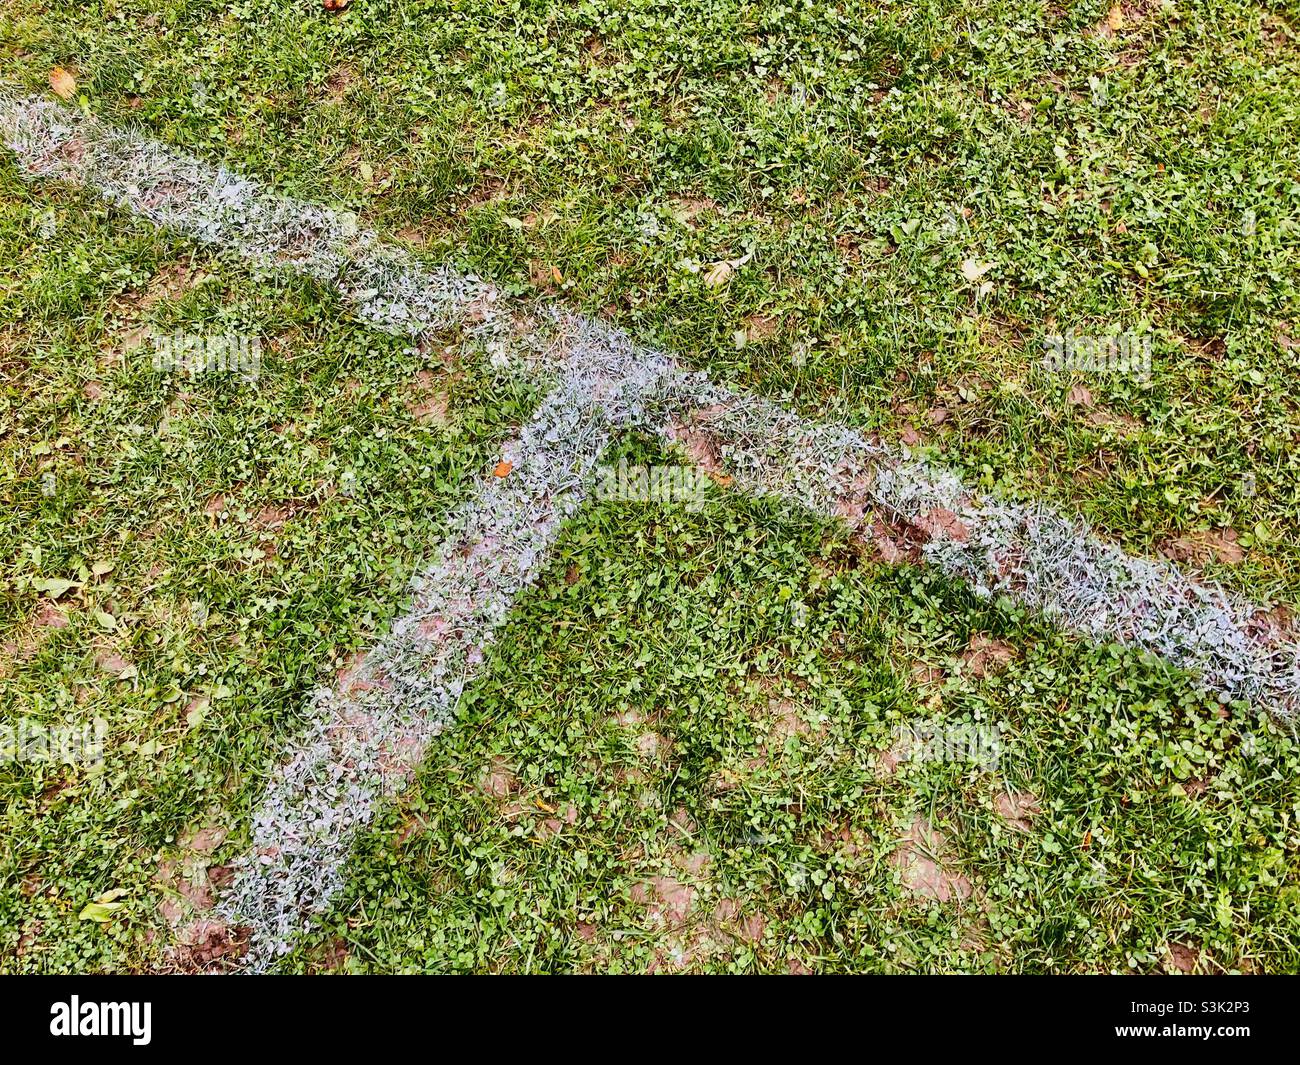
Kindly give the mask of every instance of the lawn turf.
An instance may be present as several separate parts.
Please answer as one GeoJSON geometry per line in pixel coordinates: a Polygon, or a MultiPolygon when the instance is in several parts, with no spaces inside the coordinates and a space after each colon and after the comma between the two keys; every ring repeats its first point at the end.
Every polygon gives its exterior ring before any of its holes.
{"type": "MultiPolygon", "coordinates": [[[[54,65],[75,74],[78,104],[309,199],[345,206],[432,262],[452,261],[520,294],[550,295],[663,344],[721,379],[922,448],[988,491],[1056,501],[1132,551],[1164,551],[1257,598],[1300,602],[1295,393],[1300,85],[1295,4],[1109,4],[895,3],[854,11],[789,3],[355,3],[339,17],[313,4],[9,2],[0,18],[4,84],[44,92],[54,65]],[[1152,377],[1046,372],[1044,337],[1132,330],[1152,343],[1152,377]],[[724,285],[709,284],[710,264],[753,254],[724,285]]],[[[1194,956],[1203,969],[1296,971],[1295,748],[1240,706],[1225,717],[1184,678],[1127,651],[1081,646],[917,570],[846,561],[815,522],[720,495],[699,515],[593,507],[569,531],[543,585],[521,607],[456,730],[437,742],[417,787],[362,842],[348,892],[288,966],[429,969],[703,968],[1144,970],[1194,956]],[[878,770],[900,722],[978,715],[1011,731],[996,773],[948,762],[878,770]],[[946,862],[972,885],[964,904],[912,899],[899,844],[920,815],[946,836],[946,862]],[[984,679],[956,669],[973,633],[992,633],[1016,655],[984,679]],[[1039,811],[1020,832],[996,813],[996,795],[1033,795],[1039,811]]],[[[400,611],[406,580],[437,540],[440,519],[536,399],[527,389],[356,326],[321,287],[223,262],[63,189],[24,186],[8,156],[0,160],[1,555],[5,719],[107,718],[111,741],[100,773],[0,766],[6,826],[0,889],[5,970],[171,966],[160,862],[222,868],[246,839],[248,814],[310,691],[400,611]],[[131,344],[140,329],[254,333],[266,343],[257,385],[160,375],[131,344]],[[216,852],[195,860],[182,841],[205,824],[230,832],[216,852]],[[121,889],[111,922],[77,919],[87,903],[121,889]]]]}

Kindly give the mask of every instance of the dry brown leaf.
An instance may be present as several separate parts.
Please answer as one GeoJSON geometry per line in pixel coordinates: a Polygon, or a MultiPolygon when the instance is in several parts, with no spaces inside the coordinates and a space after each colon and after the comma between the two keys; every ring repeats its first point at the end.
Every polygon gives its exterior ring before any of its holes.
{"type": "Polygon", "coordinates": [[[51,69],[49,76],[49,84],[56,95],[65,100],[70,100],[76,95],[77,83],[75,78],[69,71],[57,66],[51,69]]]}
{"type": "Polygon", "coordinates": [[[499,478],[503,478],[509,475],[513,469],[513,463],[502,459],[493,469],[493,476],[499,478]]]}
{"type": "Polygon", "coordinates": [[[1113,31],[1118,31],[1124,24],[1124,14],[1120,3],[1115,3],[1109,10],[1106,20],[1107,26],[1113,31]]]}
{"type": "Polygon", "coordinates": [[[752,251],[737,259],[723,260],[711,264],[704,276],[704,281],[709,287],[717,288],[727,283],[739,269],[752,259],[753,255],[752,251]]]}

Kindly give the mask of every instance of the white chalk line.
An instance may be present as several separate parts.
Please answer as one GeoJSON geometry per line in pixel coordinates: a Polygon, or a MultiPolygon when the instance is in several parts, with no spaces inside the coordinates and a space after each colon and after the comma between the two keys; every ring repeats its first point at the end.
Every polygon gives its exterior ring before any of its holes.
{"type": "Polygon", "coordinates": [[[454,532],[444,541],[438,561],[415,579],[415,604],[334,690],[319,692],[311,705],[306,734],[268,788],[252,818],[252,859],[241,866],[218,911],[233,925],[249,929],[251,945],[246,964],[253,972],[267,967],[305,927],[304,916],[323,911],[343,883],[343,871],[357,833],[374,815],[376,803],[403,787],[419,765],[427,742],[451,721],[461,693],[483,665],[486,651],[519,592],[534,580],[565,518],[581,503],[590,471],[611,435],[600,406],[591,403],[582,388],[564,384],[548,395],[522,433],[503,450],[502,461],[512,466],[506,476],[489,475],[476,494],[453,518],[454,532]]]}
{"type": "MultiPolygon", "coordinates": [[[[311,915],[324,911],[343,883],[343,871],[358,831],[373,818],[377,803],[405,785],[420,763],[426,743],[452,721],[461,694],[484,664],[486,651],[519,593],[532,584],[544,565],[563,522],[585,499],[599,455],[630,416],[625,400],[634,400],[656,363],[630,347],[620,350],[604,345],[589,358],[578,357],[549,394],[469,502],[457,509],[434,564],[413,579],[414,605],[334,690],[319,691],[310,706],[307,733],[268,788],[253,816],[251,857],[241,865],[218,911],[233,926],[248,930],[250,946],[243,965],[249,971],[265,971],[307,926],[311,915]]],[[[602,335],[571,334],[563,342],[579,346],[602,335]]]]}
{"type": "Polygon", "coordinates": [[[634,426],[705,446],[710,463],[748,491],[775,495],[861,527],[876,509],[924,534],[926,557],[986,594],[1005,593],[1029,604],[1077,634],[1139,646],[1195,673],[1224,699],[1251,698],[1284,715],[1293,712],[1300,694],[1300,656],[1292,639],[1261,621],[1264,611],[1163,562],[1133,558],[1047,507],[977,502],[955,475],[870,442],[847,427],[809,421],[768,401],[729,391],[611,328],[549,306],[505,306],[490,284],[445,268],[430,270],[339,212],[275,195],[256,183],[44,100],[0,98],[0,133],[30,175],[90,186],[111,203],[262,266],[295,269],[335,284],[362,320],[379,329],[414,336],[458,325],[496,361],[559,374],[560,382],[511,450],[517,461],[510,477],[491,480],[459,514],[439,563],[417,579],[417,605],[372,651],[347,686],[316,696],[306,740],[272,783],[253,821],[255,860],[244,864],[223,907],[228,917],[253,929],[252,965],[267,966],[335,895],[356,831],[372,817],[377,800],[407,778],[429,738],[443,727],[516,594],[536,576],[562,520],[582,501],[586,479],[613,431],[634,426]]]}
{"type": "Polygon", "coordinates": [[[926,559],[968,582],[981,595],[1005,594],[1039,611],[1067,630],[1093,639],[1136,645],[1195,675],[1223,701],[1252,700],[1289,719],[1300,702],[1300,649],[1266,609],[1233,596],[1215,584],[1196,582],[1169,563],[1135,557],[1099,539],[1082,523],[1047,506],[978,501],[955,474],[929,463],[896,454],[841,426],[811,422],[765,400],[735,394],[697,377],[684,388],[697,410],[684,423],[679,416],[688,403],[666,403],[670,438],[697,433],[714,444],[722,468],[747,490],[793,500],[824,516],[841,518],[860,531],[867,531],[875,510],[920,535],[926,559]]]}

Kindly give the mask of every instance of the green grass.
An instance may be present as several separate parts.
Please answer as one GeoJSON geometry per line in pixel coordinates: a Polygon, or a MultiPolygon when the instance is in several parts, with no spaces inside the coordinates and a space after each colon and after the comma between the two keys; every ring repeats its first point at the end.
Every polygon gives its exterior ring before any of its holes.
{"type": "MultiPolygon", "coordinates": [[[[1297,278],[1300,274],[1300,12],[1294,3],[1128,3],[1118,31],[1098,33],[1109,4],[918,2],[851,7],[735,0],[585,4],[357,0],[338,17],[314,4],[9,2],[0,16],[0,52],[9,85],[42,92],[55,64],[75,72],[83,106],[307,198],[349,207],[432,262],[452,261],[520,294],[549,294],[667,346],[721,379],[919,446],[988,491],[1056,501],[1134,552],[1235,533],[1245,558],[1206,569],[1245,594],[1300,603],[1297,278]],[[1046,334],[1136,330],[1152,340],[1153,376],[1055,373],[1039,366],[1046,334]],[[704,284],[707,263],[754,253],[722,290],[704,284]],[[962,276],[964,260],[997,264],[977,283],[962,276]]],[[[1224,719],[1178,674],[1117,648],[1081,646],[1001,604],[985,604],[919,570],[876,568],[815,523],[719,492],[701,514],[608,505],[585,511],[503,637],[457,728],[436,742],[418,782],[362,842],[346,896],[287,964],[307,968],[485,970],[658,968],[1141,971],[1166,965],[1169,943],[1195,944],[1202,969],[1299,970],[1296,748],[1241,706],[1224,719]],[[876,771],[899,723],[937,716],[1007,725],[1007,749],[995,774],[943,762],[876,771]],[[948,838],[947,861],[976,887],[965,905],[910,899],[890,856],[921,813],[948,838]],[[984,678],[956,668],[973,634],[993,634],[1017,657],[984,678]],[[696,889],[681,921],[637,886],[666,876],[696,889]],[[1040,804],[1027,833],[1007,828],[994,797],[1027,792],[1040,804]],[[770,699],[789,700],[810,726],[773,740],[770,699]],[[764,926],[756,941],[711,918],[721,899],[764,926]],[[494,771],[519,785],[501,798],[479,786],[494,771]],[[636,749],[648,732],[664,740],[655,757],[636,749]]],[[[241,852],[249,811],[311,690],[400,611],[407,578],[438,539],[439,522],[536,398],[512,383],[357,327],[325,289],[210,257],[66,190],[22,185],[9,158],[0,160],[0,603],[4,718],[109,720],[108,756],[100,773],[0,765],[0,970],[165,967],[158,866],[197,825],[229,829],[214,865],[241,852]],[[127,342],[144,329],[255,333],[266,345],[257,385],[161,376],[127,342]],[[77,919],[87,901],[120,887],[126,905],[107,926],[77,919]],[[412,414],[430,388],[449,397],[447,425],[412,414]],[[49,627],[49,579],[79,582],[57,602],[69,624],[49,627]]]]}
{"type": "Polygon", "coordinates": [[[136,915],[156,910],[155,853],[179,838],[199,810],[248,809],[294,727],[306,696],[401,607],[409,577],[439,537],[439,518],[475,482],[493,444],[532,407],[532,397],[465,366],[443,363],[440,346],[423,355],[338,317],[333,295],[294,281],[245,277],[78,197],[34,195],[7,178],[0,216],[7,336],[21,336],[3,359],[0,539],[5,578],[0,604],[5,674],[0,703],[6,721],[58,722],[103,717],[109,724],[108,758],[97,775],[63,767],[3,765],[5,923],[11,944],[28,921],[40,921],[59,945],[55,965],[108,964],[122,944],[75,919],[86,899],[127,886],[136,915]],[[126,347],[142,327],[161,333],[228,330],[265,337],[260,378],[247,384],[216,373],[191,380],[154,370],[151,351],[126,347]],[[412,414],[431,394],[447,396],[446,426],[412,414]],[[60,219],[56,236],[42,242],[37,226],[49,209],[60,219]],[[78,582],[55,601],[48,580],[78,582]]]}
{"type": "Polygon", "coordinates": [[[293,960],[309,971],[344,953],[355,971],[717,970],[786,972],[792,964],[820,971],[1144,971],[1164,966],[1169,943],[1195,944],[1207,970],[1293,971],[1300,967],[1294,820],[1300,752],[1290,738],[1241,718],[1228,718],[1156,664],[1115,649],[1072,646],[1003,603],[987,604],[915,568],[890,570],[857,560],[836,537],[754,506],[718,501],[701,515],[622,505],[596,509],[570,533],[538,592],[519,610],[457,727],[434,746],[421,778],[362,845],[347,897],[293,960]],[[996,773],[959,763],[907,762],[887,776],[878,763],[901,723],[934,717],[1006,727],[996,773]],[[965,904],[918,901],[900,884],[892,856],[918,814],[949,837],[952,875],[966,875],[976,892],[965,904]],[[993,635],[1015,648],[1016,662],[978,678],[962,663],[972,635],[993,635]],[[1012,830],[994,808],[998,794],[1032,792],[1041,807],[1028,834],[1012,830]],[[695,891],[686,915],[656,916],[663,899],[638,892],[664,877],[695,891]],[[712,920],[724,899],[744,918],[763,920],[757,943],[712,920]],[[517,785],[496,796],[484,776],[506,771],[517,785]],[[934,668],[930,683],[916,684],[915,662],[934,668]]]}

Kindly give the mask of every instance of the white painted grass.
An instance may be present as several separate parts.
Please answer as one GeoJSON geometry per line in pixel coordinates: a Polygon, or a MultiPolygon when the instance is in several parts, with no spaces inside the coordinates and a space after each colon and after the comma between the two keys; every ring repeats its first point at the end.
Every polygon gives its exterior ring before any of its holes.
{"type": "Polygon", "coordinates": [[[1286,718],[1293,717],[1300,702],[1300,651],[1291,635],[1280,631],[1263,608],[1232,595],[1214,584],[1195,581],[1170,563],[1131,556],[1094,535],[1084,523],[1043,506],[981,501],[950,471],[873,444],[847,427],[809,421],[768,401],[722,389],[695,375],[669,381],[659,412],[669,438],[682,439],[694,450],[710,449],[717,468],[746,490],[794,501],[821,515],[840,518],[865,533],[875,516],[908,526],[924,544],[925,557],[985,595],[1004,594],[1040,611],[1067,630],[1090,638],[1139,646],[1198,676],[1223,701],[1252,700],[1286,718]]]}
{"type": "Polygon", "coordinates": [[[229,924],[249,929],[251,948],[245,964],[259,971],[287,950],[313,914],[323,911],[343,882],[343,871],[358,830],[372,819],[377,803],[401,788],[417,769],[428,741],[451,722],[462,691],[482,667],[489,645],[510,611],[514,597],[536,577],[565,517],[581,503],[589,473],[611,435],[600,408],[589,401],[583,388],[567,383],[549,395],[519,437],[505,447],[501,461],[512,466],[505,476],[488,475],[474,499],[457,511],[436,563],[414,579],[415,607],[332,689],[318,692],[310,707],[301,739],[269,786],[252,818],[252,849],[219,908],[229,924]]]}
{"type": "Polygon", "coordinates": [[[862,529],[876,513],[921,533],[927,558],[986,594],[1003,593],[1042,611],[1071,632],[1142,647],[1195,674],[1224,700],[1249,699],[1287,716],[1300,704],[1300,656],[1293,638],[1261,622],[1262,609],[1188,577],[1167,563],[1133,558],[1047,507],[979,502],[954,474],[870,443],[848,427],[811,421],[756,396],[734,393],[638,344],[622,332],[545,304],[504,305],[491,285],[446,268],[429,269],[338,212],[279,196],[252,182],[50,102],[0,96],[0,134],[29,176],[80,183],[129,211],[261,266],[294,269],[335,284],[362,320],[382,330],[414,336],[457,326],[495,362],[553,376],[560,381],[507,453],[510,475],[490,478],[457,514],[437,564],[416,578],[416,606],[339,686],[314,698],[301,742],[289,753],[252,818],[253,848],[221,906],[228,919],[251,929],[250,967],[267,967],[337,892],[355,835],[373,816],[377,802],[409,779],[428,740],[451,721],[457,701],[516,597],[540,571],[564,518],[578,508],[601,450],[620,428],[642,428],[684,442],[697,459],[751,492],[771,494],[862,529]]]}

